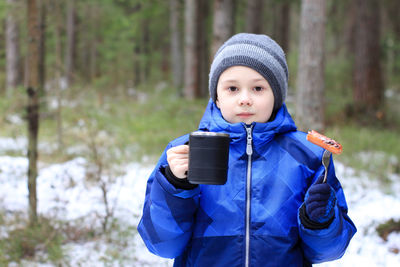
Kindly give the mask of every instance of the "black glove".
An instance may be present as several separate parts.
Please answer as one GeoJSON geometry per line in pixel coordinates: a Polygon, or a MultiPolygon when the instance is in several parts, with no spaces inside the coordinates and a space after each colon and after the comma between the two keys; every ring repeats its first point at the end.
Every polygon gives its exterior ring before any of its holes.
{"type": "Polygon", "coordinates": [[[326,228],[330,224],[334,217],[334,208],[336,203],[336,199],[335,192],[332,188],[328,183],[323,183],[323,174],[317,180],[308,190],[306,194],[304,204],[300,213],[300,217],[303,223],[307,228],[318,229],[326,228]]]}

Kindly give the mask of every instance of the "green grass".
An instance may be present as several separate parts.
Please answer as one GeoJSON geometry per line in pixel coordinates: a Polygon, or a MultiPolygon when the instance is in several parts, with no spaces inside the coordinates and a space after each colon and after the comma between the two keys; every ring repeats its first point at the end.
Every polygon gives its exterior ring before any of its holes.
{"type": "MultiPolygon", "coordinates": [[[[101,145],[107,145],[119,150],[127,153],[131,158],[126,160],[139,160],[145,155],[156,155],[161,153],[167,145],[169,141],[189,132],[196,130],[207,103],[206,99],[187,101],[177,97],[172,93],[171,89],[154,94],[149,93],[146,102],[141,102],[132,97],[114,97],[106,96],[101,104],[95,101],[85,102],[77,107],[71,109],[66,108],[64,112],[67,130],[67,136],[69,136],[70,145],[73,145],[73,139],[78,140],[80,139],[85,140],[102,131],[108,137],[101,145]],[[75,128],[83,122],[85,126],[81,127],[80,132],[76,133],[72,133],[71,129],[75,128]],[[85,134],[84,127],[89,135],[85,134]]],[[[91,98],[86,96],[85,99],[91,98]]]]}
{"type": "Polygon", "coordinates": [[[398,145],[399,135],[396,131],[364,126],[360,126],[357,124],[348,124],[344,125],[327,128],[326,135],[333,138],[342,144],[343,148],[343,154],[335,156],[335,158],[356,169],[366,171],[371,174],[370,175],[384,181],[387,179],[387,175],[391,173],[400,173],[400,146],[398,145]]]}
{"type": "MultiPolygon", "coordinates": [[[[101,151],[106,151],[102,156],[115,163],[134,161],[139,161],[145,156],[149,156],[153,160],[157,158],[164,149],[168,142],[184,134],[196,130],[208,101],[206,98],[188,101],[176,96],[176,89],[164,85],[150,84],[136,88],[136,94],[128,94],[125,89],[115,88],[111,91],[103,88],[85,87],[77,86],[63,92],[63,98],[67,104],[62,108],[63,137],[64,149],[60,151],[52,149],[48,151],[39,151],[40,159],[45,162],[62,161],[75,156],[88,156],[88,147],[91,142],[95,143],[101,151]],[[81,147],[81,151],[74,154],[67,153],[66,148],[81,147]],[[146,101],[141,101],[139,96],[145,97],[146,101]]],[[[358,123],[356,118],[348,118],[345,111],[346,106],[351,104],[351,78],[349,74],[351,66],[342,58],[327,60],[326,83],[327,104],[326,108],[327,126],[325,133],[343,144],[345,152],[337,158],[356,168],[370,170],[378,167],[378,172],[387,172],[391,167],[396,173],[399,166],[391,166],[389,158],[393,156],[399,158],[400,152],[400,147],[397,143],[399,138],[400,126],[400,117],[397,109],[396,98],[386,104],[385,116],[381,121],[377,120],[369,123],[358,123]],[[359,160],[361,153],[368,151],[377,151],[387,154],[386,166],[375,167],[374,164],[366,164],[359,160]]],[[[7,115],[17,114],[23,117],[25,113],[24,108],[25,94],[23,89],[19,89],[12,99],[0,99],[0,111],[4,114],[0,119],[0,136],[26,136],[26,124],[14,125],[7,120],[7,115]]],[[[56,110],[48,108],[42,108],[43,117],[40,123],[40,142],[55,144],[57,140],[56,110]]],[[[295,65],[295,59],[291,56],[289,63],[295,65]]]]}
{"type": "Polygon", "coordinates": [[[366,126],[362,127],[356,124],[349,124],[344,126],[334,127],[328,129],[328,135],[333,136],[339,140],[342,144],[344,148],[344,152],[353,153],[357,153],[365,151],[379,151],[387,153],[389,155],[400,155],[400,146],[398,145],[399,139],[399,134],[394,131],[386,129],[379,129],[371,127],[366,126]]]}
{"type": "MultiPolygon", "coordinates": [[[[109,153],[120,154],[126,154],[120,157],[122,161],[128,161],[139,160],[146,155],[150,156],[159,155],[170,141],[184,134],[196,130],[207,103],[207,99],[202,99],[187,101],[175,95],[176,90],[171,88],[161,90],[153,89],[157,86],[150,85],[149,88],[139,88],[138,92],[146,95],[146,101],[139,101],[136,96],[131,96],[118,92],[106,92],[102,89],[98,90],[89,87],[75,88],[63,94],[63,98],[69,103],[62,108],[62,120],[64,148],[79,146],[87,147],[90,142],[95,142],[99,147],[108,149],[109,153]]],[[[22,118],[25,114],[24,107],[25,95],[21,90],[9,99],[0,99],[0,110],[3,115],[0,119],[0,135],[10,137],[27,136],[26,123],[15,125],[9,122],[7,117],[12,114],[16,114],[22,118]]],[[[57,135],[56,110],[42,107],[39,134],[39,142],[57,145],[57,135]]],[[[77,155],[66,155],[66,150],[58,151],[50,147],[39,152],[40,159],[46,161],[62,161],[77,155]]]]}
{"type": "Polygon", "coordinates": [[[200,120],[206,106],[207,102],[203,100],[191,101],[183,101],[177,98],[163,98],[162,102],[156,99],[145,104],[139,104],[132,106],[130,110],[120,115],[119,128],[121,136],[124,140],[131,140],[131,143],[139,144],[140,148],[144,154],[149,154],[160,153],[171,140],[182,135],[197,129],[200,120]]]}
{"type": "MultiPolygon", "coordinates": [[[[64,255],[64,253],[61,246],[63,241],[63,238],[60,232],[55,228],[50,220],[42,217],[37,225],[33,226],[26,226],[28,225],[14,227],[15,229],[8,232],[8,236],[6,238],[0,239],[0,264],[5,264],[9,262],[18,262],[23,259],[28,259],[33,258],[38,251],[42,251],[46,253],[48,261],[55,263],[62,259],[64,255]]],[[[21,221],[12,223],[17,225],[22,223],[21,221]]]]}

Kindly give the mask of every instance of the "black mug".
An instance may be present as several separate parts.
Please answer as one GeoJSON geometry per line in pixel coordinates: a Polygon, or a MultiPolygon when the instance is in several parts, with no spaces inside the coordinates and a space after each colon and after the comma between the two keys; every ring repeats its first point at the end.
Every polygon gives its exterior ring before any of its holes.
{"type": "Polygon", "coordinates": [[[189,137],[189,158],[188,181],[193,184],[201,184],[222,185],[226,183],[227,177],[229,154],[229,147],[230,139],[229,134],[210,132],[192,132],[189,137]]]}

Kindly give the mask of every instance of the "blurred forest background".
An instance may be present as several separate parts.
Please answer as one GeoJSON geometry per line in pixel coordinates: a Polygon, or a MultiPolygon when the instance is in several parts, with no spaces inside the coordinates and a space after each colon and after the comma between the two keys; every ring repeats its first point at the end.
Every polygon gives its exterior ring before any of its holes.
{"type": "MultiPolygon", "coordinates": [[[[338,159],[357,169],[369,171],[384,183],[387,173],[400,173],[400,148],[398,144],[400,123],[400,0],[302,0],[51,0],[1,0],[0,7],[0,137],[25,138],[27,150],[22,152],[6,151],[2,154],[27,156],[29,160],[28,182],[29,196],[29,225],[36,228],[38,224],[36,180],[38,173],[38,162],[55,163],[81,156],[90,160],[95,167],[92,175],[105,192],[104,203],[107,204],[107,185],[102,179],[104,173],[111,177],[117,175],[111,166],[133,161],[153,163],[170,140],[196,129],[208,100],[208,72],[214,53],[223,42],[235,33],[248,32],[267,34],[277,41],[285,50],[289,67],[289,94],[287,103],[300,130],[317,129],[344,144],[344,153],[338,159]],[[382,154],[379,160],[365,159],[361,156],[371,151],[382,154]]],[[[103,226],[105,231],[109,228],[111,212],[106,214],[103,226]]],[[[22,255],[30,255],[29,247],[22,255]]]]}

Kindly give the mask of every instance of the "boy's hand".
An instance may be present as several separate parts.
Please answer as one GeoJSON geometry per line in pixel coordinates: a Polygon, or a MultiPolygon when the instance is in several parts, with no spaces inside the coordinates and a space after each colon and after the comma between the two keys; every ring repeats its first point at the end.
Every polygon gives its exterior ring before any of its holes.
{"type": "Polygon", "coordinates": [[[174,175],[178,178],[182,179],[186,178],[188,169],[189,153],[189,146],[187,145],[181,145],[174,147],[170,148],[167,152],[167,159],[170,169],[174,175]]]}
{"type": "Polygon", "coordinates": [[[336,200],[335,193],[331,186],[327,183],[322,183],[323,179],[323,175],[317,179],[316,183],[311,186],[308,190],[305,197],[305,206],[306,212],[308,216],[312,221],[320,223],[324,223],[330,220],[334,215],[334,208],[336,200]]]}

